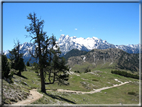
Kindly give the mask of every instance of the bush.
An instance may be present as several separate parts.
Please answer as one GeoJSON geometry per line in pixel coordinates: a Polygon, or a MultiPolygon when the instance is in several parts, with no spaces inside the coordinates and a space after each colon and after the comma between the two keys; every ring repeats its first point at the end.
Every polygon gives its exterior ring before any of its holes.
{"type": "Polygon", "coordinates": [[[6,55],[2,55],[2,78],[6,77],[7,79],[9,76],[10,69],[9,65],[6,55]]]}
{"type": "Polygon", "coordinates": [[[112,69],[111,73],[113,74],[117,74],[122,76],[127,77],[138,79],[139,79],[139,76],[138,75],[134,75],[130,73],[128,73],[124,71],[115,70],[113,71],[112,69]]]}
{"type": "Polygon", "coordinates": [[[87,70],[86,68],[84,73],[91,72],[91,70],[87,68],[87,70]]]}
{"type": "Polygon", "coordinates": [[[76,73],[80,73],[80,71],[73,71],[76,73]]]}
{"type": "Polygon", "coordinates": [[[39,73],[38,68],[37,70],[36,68],[35,73],[39,73]]]}
{"type": "Polygon", "coordinates": [[[35,70],[39,69],[39,67],[38,63],[35,63],[34,61],[33,65],[35,70]]]}
{"type": "Polygon", "coordinates": [[[128,92],[129,95],[136,95],[136,93],[134,92],[128,92]]]}
{"type": "Polygon", "coordinates": [[[92,81],[99,81],[96,79],[92,79],[92,81]]]}
{"type": "Polygon", "coordinates": [[[27,63],[27,66],[30,66],[29,60],[27,63]]]}
{"type": "Polygon", "coordinates": [[[10,70],[9,77],[12,78],[15,72],[12,70],[11,72],[10,70]]]}

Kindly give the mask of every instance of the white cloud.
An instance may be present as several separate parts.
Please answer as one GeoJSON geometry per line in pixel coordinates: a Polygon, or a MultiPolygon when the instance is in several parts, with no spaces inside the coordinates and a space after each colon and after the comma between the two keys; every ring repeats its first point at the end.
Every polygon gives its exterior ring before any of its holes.
{"type": "Polygon", "coordinates": [[[61,28],[60,31],[62,31],[61,28]]]}
{"type": "Polygon", "coordinates": [[[77,28],[74,29],[77,30],[77,28]]]}

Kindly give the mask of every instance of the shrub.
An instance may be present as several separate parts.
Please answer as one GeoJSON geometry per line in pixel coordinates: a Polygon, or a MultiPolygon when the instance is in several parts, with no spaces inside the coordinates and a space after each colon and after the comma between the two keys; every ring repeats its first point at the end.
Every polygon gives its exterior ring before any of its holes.
{"type": "Polygon", "coordinates": [[[35,73],[39,73],[39,70],[37,69],[36,68],[35,73]]]}
{"type": "Polygon", "coordinates": [[[10,69],[8,61],[6,55],[2,55],[2,78],[6,77],[6,78],[10,77],[7,75],[9,75],[10,69]]]}
{"type": "Polygon", "coordinates": [[[112,69],[111,73],[113,74],[117,74],[122,76],[127,77],[138,79],[139,79],[139,76],[138,75],[134,75],[130,73],[128,73],[124,71],[115,70],[113,71],[112,69]]]}
{"type": "Polygon", "coordinates": [[[27,63],[27,66],[30,66],[29,60],[27,63]]]}
{"type": "Polygon", "coordinates": [[[134,92],[128,92],[129,95],[136,95],[136,93],[134,92]]]}
{"type": "Polygon", "coordinates": [[[33,63],[34,68],[32,68],[36,70],[40,68],[39,67],[38,63],[33,62],[35,63],[33,63]]]}
{"type": "Polygon", "coordinates": [[[76,73],[80,73],[80,71],[73,71],[76,73]]]}
{"type": "Polygon", "coordinates": [[[86,68],[84,73],[91,72],[91,70],[87,68],[87,70],[86,68]]]}
{"type": "Polygon", "coordinates": [[[92,79],[92,81],[99,81],[96,79],[92,79]]]}
{"type": "Polygon", "coordinates": [[[12,70],[11,72],[10,70],[9,77],[10,78],[12,78],[15,72],[12,70]]]}

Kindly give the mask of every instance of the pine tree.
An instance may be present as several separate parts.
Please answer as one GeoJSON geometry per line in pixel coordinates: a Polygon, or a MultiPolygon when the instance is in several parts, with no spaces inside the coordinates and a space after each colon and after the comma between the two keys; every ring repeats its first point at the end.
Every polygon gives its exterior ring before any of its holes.
{"type": "Polygon", "coordinates": [[[57,76],[55,72],[53,72],[55,69],[53,70],[52,66],[51,65],[52,61],[53,63],[53,58],[55,54],[55,53],[59,53],[55,51],[57,47],[56,39],[53,34],[52,37],[49,38],[46,34],[46,32],[43,32],[44,20],[41,20],[37,19],[35,12],[32,16],[31,12],[27,18],[32,22],[28,25],[30,26],[26,26],[25,28],[30,34],[31,39],[32,37],[31,41],[34,40],[33,42],[36,46],[35,50],[29,50],[30,53],[32,57],[33,57],[39,60],[38,63],[40,71],[41,85],[41,91],[45,93],[46,93],[45,86],[45,82],[46,74],[47,74],[49,79],[50,77],[51,79],[51,73],[48,74],[46,73],[50,72],[52,72],[54,74],[55,74],[54,76],[57,76]],[[46,71],[48,70],[48,72],[46,71]],[[34,52],[36,53],[33,53],[34,52]]]}
{"type": "MultiPolygon", "coordinates": [[[[31,20],[31,24],[30,22],[29,27],[26,26],[25,28],[27,31],[28,32],[33,35],[35,36],[31,36],[31,35],[29,36],[33,39],[30,41],[34,40],[34,42],[33,43],[38,47],[34,48],[36,49],[31,51],[29,49],[29,51],[32,57],[33,57],[39,60],[40,77],[41,79],[41,91],[45,93],[46,93],[45,86],[45,82],[44,78],[45,78],[44,76],[43,69],[45,65],[45,59],[43,59],[43,55],[42,52],[44,53],[44,49],[43,50],[40,48],[43,48],[48,47],[42,44],[44,43],[47,44],[45,43],[49,41],[48,37],[47,39],[44,37],[46,37],[46,33],[44,32],[43,31],[43,26],[44,20],[41,20],[40,22],[39,18],[38,20],[35,13],[33,15],[31,14],[30,13],[28,17],[27,15],[27,19],[31,20]],[[36,53],[34,54],[33,55],[33,51],[36,53]],[[46,41],[44,40],[46,39],[46,41]]],[[[46,52],[47,54],[47,50],[45,50],[46,52]]]]}
{"type": "Polygon", "coordinates": [[[19,58],[17,65],[19,65],[17,67],[19,71],[18,74],[19,75],[21,76],[21,71],[24,71],[25,66],[24,59],[23,58],[19,58]]]}
{"type": "Polygon", "coordinates": [[[30,66],[29,61],[27,62],[27,66],[30,66]]]}
{"type": "Polygon", "coordinates": [[[6,77],[7,79],[8,77],[8,75],[10,71],[10,69],[8,61],[6,55],[3,54],[2,57],[2,78],[6,77]]]}
{"type": "Polygon", "coordinates": [[[21,76],[21,71],[24,71],[25,66],[24,61],[22,57],[23,57],[23,54],[20,53],[20,43],[18,40],[16,45],[15,43],[15,47],[10,51],[9,50],[10,54],[11,65],[11,69],[12,68],[16,70],[19,70],[18,75],[21,76]]]}
{"type": "Polygon", "coordinates": [[[52,84],[56,81],[58,81],[58,84],[62,84],[66,85],[65,82],[68,81],[69,75],[68,76],[67,71],[69,71],[68,66],[65,65],[65,58],[61,57],[60,58],[61,52],[59,48],[58,46],[57,50],[52,50],[53,54],[53,58],[52,59],[51,57],[52,61],[48,67],[47,65],[48,72],[46,73],[48,76],[48,80],[49,82],[45,84],[52,84]],[[54,76],[51,76],[52,75],[54,76]]]}

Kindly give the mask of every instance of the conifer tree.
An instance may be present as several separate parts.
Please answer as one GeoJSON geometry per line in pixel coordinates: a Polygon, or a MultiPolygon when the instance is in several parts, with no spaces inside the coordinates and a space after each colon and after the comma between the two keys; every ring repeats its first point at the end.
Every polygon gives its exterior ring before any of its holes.
{"type": "Polygon", "coordinates": [[[50,58],[53,60],[49,63],[51,64],[48,66],[47,67],[48,70],[45,70],[48,72],[46,73],[48,76],[48,82],[45,83],[48,84],[52,84],[56,81],[58,81],[58,84],[64,84],[66,80],[67,81],[68,81],[69,76],[66,71],[70,70],[67,68],[69,67],[65,65],[65,58],[61,57],[60,58],[61,52],[59,48],[59,47],[56,46],[57,49],[56,50],[52,50],[53,55],[52,56],[54,57],[50,58]]]}
{"type": "Polygon", "coordinates": [[[10,51],[9,50],[10,54],[11,65],[11,69],[12,68],[16,70],[19,70],[18,75],[21,76],[21,71],[24,71],[25,66],[24,61],[23,57],[22,59],[23,55],[23,54],[20,53],[20,43],[18,40],[16,45],[15,43],[15,47],[10,51]]]}
{"type": "MultiPolygon", "coordinates": [[[[46,93],[45,86],[45,82],[46,74],[48,74],[48,72],[53,71],[53,69],[51,65],[52,61],[53,63],[53,58],[55,54],[56,53],[57,53],[55,48],[57,48],[56,38],[55,38],[53,34],[52,37],[49,38],[46,34],[46,32],[43,32],[44,20],[41,20],[37,19],[36,15],[35,13],[31,14],[31,12],[27,18],[32,22],[28,25],[30,26],[26,26],[25,29],[30,33],[31,41],[33,40],[33,42],[36,46],[35,50],[29,50],[30,53],[32,57],[36,58],[37,60],[38,58],[38,63],[40,71],[41,87],[41,91],[45,93],[46,93]]],[[[50,72],[48,76],[49,78],[51,77],[50,72]]]]}
{"type": "Polygon", "coordinates": [[[29,60],[27,63],[27,66],[30,66],[29,60]]]}
{"type": "Polygon", "coordinates": [[[7,79],[8,77],[8,75],[10,71],[10,69],[8,61],[6,55],[3,54],[2,57],[2,78],[6,77],[7,79]]]}

